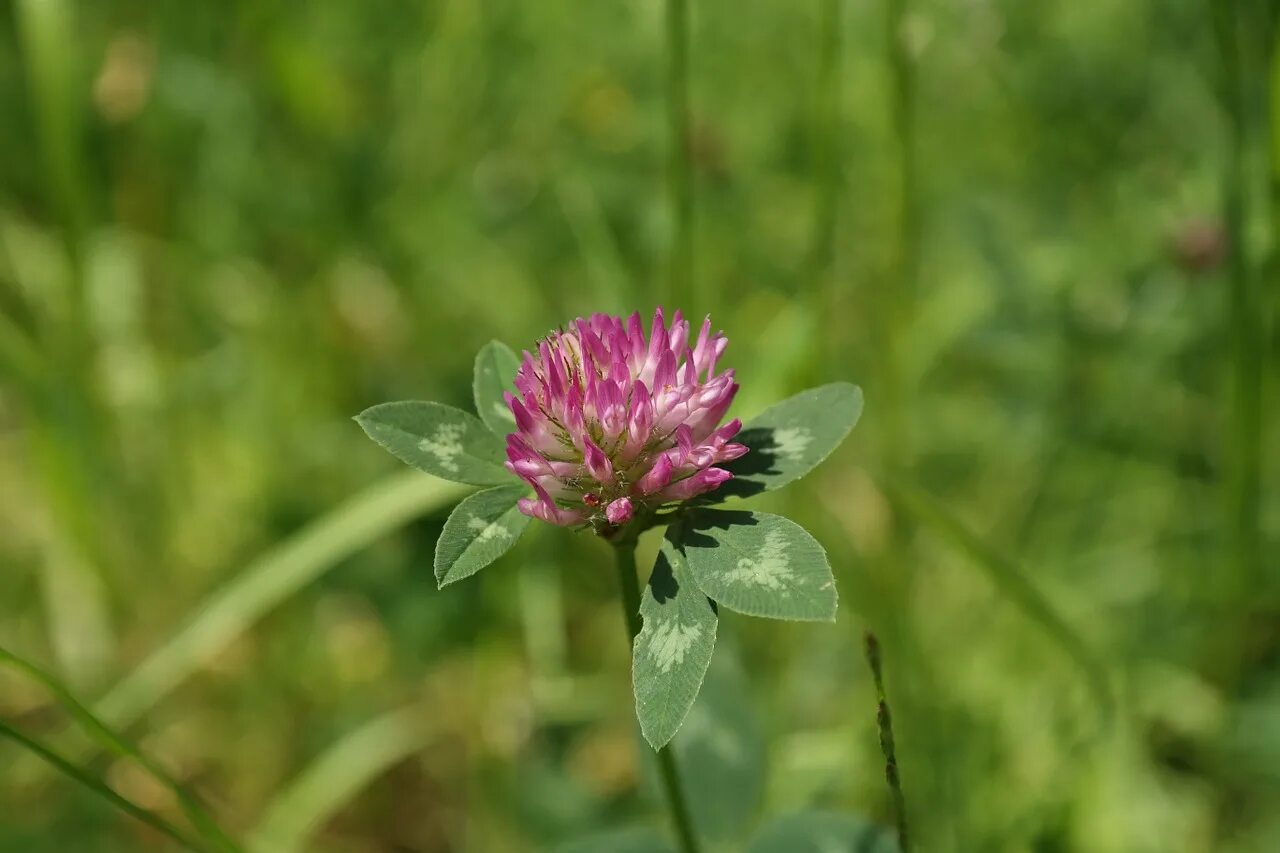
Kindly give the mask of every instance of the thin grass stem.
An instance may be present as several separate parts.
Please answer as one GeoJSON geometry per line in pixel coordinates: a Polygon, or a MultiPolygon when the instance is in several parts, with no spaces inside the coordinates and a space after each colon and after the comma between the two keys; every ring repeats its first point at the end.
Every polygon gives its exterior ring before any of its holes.
{"type": "Polygon", "coordinates": [[[135,761],[174,795],[191,823],[214,848],[225,853],[237,853],[241,849],[221,828],[198,799],[137,747],[127,741],[100,720],[55,678],[34,664],[0,646],[0,664],[16,669],[45,688],[94,740],[114,754],[135,761]]]}
{"type": "Polygon", "coordinates": [[[110,803],[121,811],[148,825],[194,853],[208,853],[209,848],[204,847],[201,843],[190,837],[155,813],[122,796],[100,780],[93,777],[45,746],[0,720],[0,735],[13,741],[86,789],[110,803]]]}

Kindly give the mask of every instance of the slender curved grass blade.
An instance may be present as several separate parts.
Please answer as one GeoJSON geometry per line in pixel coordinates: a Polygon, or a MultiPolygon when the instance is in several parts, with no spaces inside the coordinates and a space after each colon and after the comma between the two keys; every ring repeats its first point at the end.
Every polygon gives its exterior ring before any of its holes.
{"type": "Polygon", "coordinates": [[[998,589],[1044,630],[1080,668],[1099,707],[1104,726],[1108,725],[1113,715],[1115,702],[1105,667],[1089,646],[1030,582],[1020,567],[991,547],[930,495],[905,483],[882,481],[881,485],[892,500],[985,571],[998,589]]]}
{"type": "Polygon", "coordinates": [[[397,710],[376,718],[339,740],[304,769],[287,789],[275,798],[254,832],[249,848],[256,853],[291,853],[305,849],[308,836],[335,814],[364,787],[383,773],[424,746],[431,734],[425,722],[423,709],[415,707],[397,710]]]}
{"type": "Polygon", "coordinates": [[[111,623],[107,589],[100,570],[89,564],[80,545],[60,536],[50,536],[44,544],[40,575],[47,629],[55,660],[68,683],[81,692],[100,687],[102,674],[109,671],[115,656],[116,639],[111,623]]]}
{"type": "Polygon", "coordinates": [[[198,853],[206,853],[206,849],[155,813],[120,795],[101,781],[89,775],[50,749],[0,721],[0,736],[7,737],[22,747],[79,784],[86,789],[107,801],[117,808],[167,836],[188,850],[198,853]]]}
{"type": "Polygon", "coordinates": [[[158,765],[137,748],[114,732],[71,694],[59,681],[31,662],[0,646],[0,664],[13,668],[42,685],[96,742],[116,755],[134,760],[174,795],[192,824],[216,849],[232,853],[239,850],[238,846],[226,835],[197,799],[158,765]]]}
{"type": "Polygon", "coordinates": [[[238,576],[214,594],[186,627],[154,652],[102,699],[94,710],[111,725],[124,726],[136,721],[145,711],[246,630],[265,613],[352,554],[413,519],[451,504],[467,493],[468,488],[443,482],[411,470],[391,476],[367,489],[318,519],[246,567],[238,576]]]}
{"type": "Polygon", "coordinates": [[[514,389],[514,379],[520,363],[515,353],[505,343],[495,340],[485,345],[478,353],[474,364],[473,391],[476,412],[484,423],[497,437],[504,437],[516,429],[514,416],[504,400],[503,393],[514,389]]]}

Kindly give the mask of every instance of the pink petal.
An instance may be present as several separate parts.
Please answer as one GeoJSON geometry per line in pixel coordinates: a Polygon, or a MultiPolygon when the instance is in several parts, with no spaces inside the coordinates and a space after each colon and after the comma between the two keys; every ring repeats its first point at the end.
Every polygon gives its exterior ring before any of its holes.
{"type": "Polygon", "coordinates": [[[606,507],[606,518],[611,525],[620,525],[625,523],[631,519],[633,515],[633,506],[630,499],[624,497],[613,501],[606,507]]]}

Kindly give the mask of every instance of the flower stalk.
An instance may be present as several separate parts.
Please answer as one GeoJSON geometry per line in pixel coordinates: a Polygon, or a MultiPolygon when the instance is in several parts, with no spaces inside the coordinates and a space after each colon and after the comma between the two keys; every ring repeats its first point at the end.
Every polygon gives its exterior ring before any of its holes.
{"type": "MultiPolygon", "coordinates": [[[[681,853],[699,853],[700,849],[688,805],[685,798],[673,750],[669,744],[656,752],[659,774],[672,824],[678,840],[681,853]]],[[[641,630],[640,605],[640,592],[635,559],[636,535],[629,535],[612,542],[621,590],[621,598],[628,635],[628,648],[632,647],[641,630]]]]}

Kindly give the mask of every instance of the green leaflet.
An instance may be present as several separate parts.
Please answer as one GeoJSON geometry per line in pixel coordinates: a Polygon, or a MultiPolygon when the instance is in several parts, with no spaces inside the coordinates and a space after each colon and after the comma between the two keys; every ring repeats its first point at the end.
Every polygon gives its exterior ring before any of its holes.
{"type": "Polygon", "coordinates": [[[747,853],[827,853],[834,850],[843,853],[896,853],[898,846],[889,831],[855,815],[814,811],[798,813],[775,819],[764,826],[751,842],[747,853]]]}
{"type": "Polygon", "coordinates": [[[751,452],[725,467],[734,473],[734,478],[711,494],[716,499],[732,496],[744,497],[784,486],[808,473],[837,448],[857,422],[863,407],[862,390],[855,385],[840,382],[809,389],[777,403],[747,423],[734,440],[748,446],[751,452]]]}
{"type": "Polygon", "coordinates": [[[460,502],[447,519],[436,545],[434,565],[436,578],[441,587],[470,576],[499,558],[515,544],[530,519],[518,510],[516,504],[519,499],[528,495],[528,488],[519,484],[496,487],[475,493],[460,502]]]}
{"type": "Polygon", "coordinates": [[[712,657],[718,620],[712,605],[690,579],[685,559],[674,540],[675,530],[669,528],[642,599],[640,613],[644,624],[633,646],[633,681],[637,715],[644,737],[654,749],[660,749],[668,743],[684,721],[695,701],[712,657]]]}
{"type": "Polygon", "coordinates": [[[497,436],[504,437],[515,430],[515,419],[503,398],[503,392],[514,389],[513,381],[519,366],[519,360],[515,353],[504,343],[494,340],[485,345],[478,353],[474,365],[473,385],[474,401],[477,413],[486,426],[497,436]]]}
{"type": "Polygon", "coordinates": [[[382,404],[369,408],[355,418],[371,438],[407,464],[446,480],[475,485],[511,484],[513,477],[504,467],[505,452],[502,442],[473,415],[439,403],[419,401],[402,401],[382,404]]]}
{"type": "Polygon", "coordinates": [[[822,546],[804,529],[788,519],[771,514],[745,511],[699,510],[683,527],[680,539],[693,580],[704,594],[723,606],[745,614],[771,618],[813,621],[834,621],[837,605],[837,593],[831,569],[822,546]]]}

